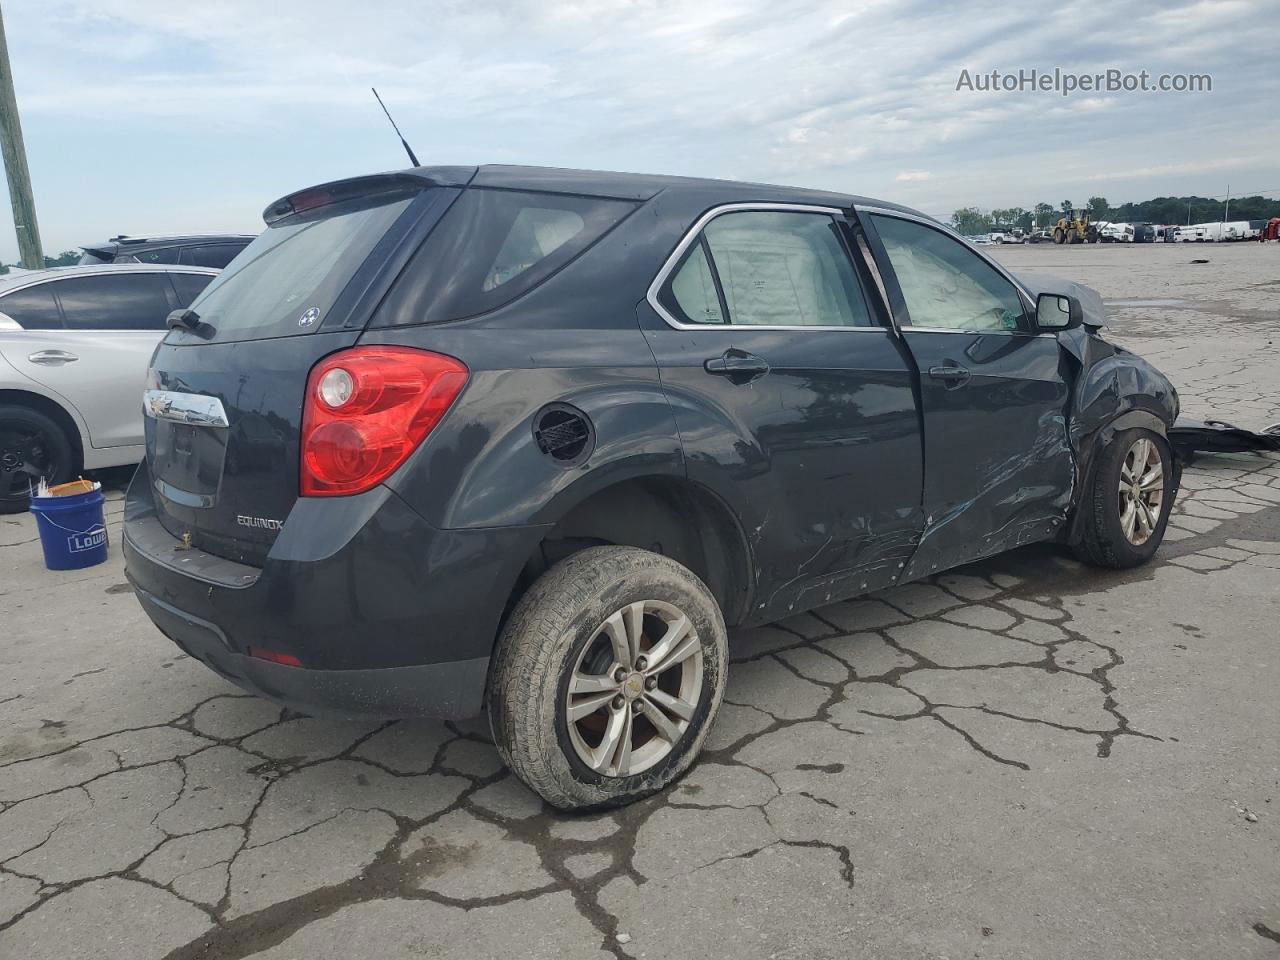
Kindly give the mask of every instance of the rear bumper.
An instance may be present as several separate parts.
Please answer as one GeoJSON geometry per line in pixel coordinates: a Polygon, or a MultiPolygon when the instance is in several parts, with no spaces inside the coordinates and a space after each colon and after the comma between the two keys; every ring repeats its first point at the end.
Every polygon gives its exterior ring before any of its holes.
{"type": "Polygon", "coordinates": [[[486,657],[442,663],[374,669],[317,670],[282,665],[234,652],[218,626],[194,617],[148,593],[134,582],[135,594],[156,626],[182,650],[242,689],[306,713],[350,717],[405,717],[430,716],[461,719],[479,712],[490,658],[486,657]]]}
{"type": "Polygon", "coordinates": [[[435,530],[391,491],[381,487],[357,497],[298,500],[261,569],[233,562],[181,544],[157,519],[149,471],[143,463],[126,499],[123,544],[127,576],[150,619],[179,647],[240,687],[303,711],[349,716],[462,718],[481,710],[490,656],[504,606],[521,567],[543,533],[540,526],[457,531],[435,530]],[[251,646],[298,658],[303,666],[287,666],[249,655],[251,646]]]}

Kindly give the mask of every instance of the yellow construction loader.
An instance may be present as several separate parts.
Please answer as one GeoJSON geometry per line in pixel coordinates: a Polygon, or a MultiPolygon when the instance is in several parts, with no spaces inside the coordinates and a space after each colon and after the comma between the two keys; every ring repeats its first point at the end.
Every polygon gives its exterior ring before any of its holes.
{"type": "Polygon", "coordinates": [[[1052,229],[1052,235],[1054,243],[1059,244],[1067,243],[1074,244],[1086,242],[1095,243],[1099,241],[1098,229],[1091,219],[1087,211],[1079,211],[1072,209],[1069,216],[1061,217],[1052,229]]]}

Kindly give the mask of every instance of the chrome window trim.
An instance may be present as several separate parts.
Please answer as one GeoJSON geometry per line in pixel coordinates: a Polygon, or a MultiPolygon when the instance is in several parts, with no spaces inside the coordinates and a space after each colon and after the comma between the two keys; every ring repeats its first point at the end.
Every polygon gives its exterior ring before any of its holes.
{"type": "Polygon", "coordinates": [[[1005,336],[1031,338],[1054,338],[1057,334],[1050,332],[1039,332],[1016,330],[997,330],[954,328],[922,327],[909,326],[901,328],[903,334],[915,332],[930,333],[963,334],[969,336],[1005,336]]]}
{"type": "Polygon", "coordinates": [[[962,244],[1012,284],[1015,288],[1030,305],[1034,305],[1035,300],[1025,286],[998,263],[945,225],[935,220],[919,215],[897,210],[869,205],[855,205],[854,210],[871,215],[889,216],[918,223],[938,231],[962,244]]]}
{"type": "Polygon", "coordinates": [[[221,399],[212,396],[153,389],[147,389],[143,397],[143,413],[155,419],[161,419],[180,423],[216,427],[230,427],[221,399]]]}
{"type": "MultiPolygon", "coordinates": [[[[736,202],[711,208],[700,217],[686,233],[662,266],[647,290],[646,300],[658,315],[672,328],[684,331],[721,331],[739,333],[746,331],[802,331],[809,332],[844,331],[890,333],[888,329],[878,323],[866,326],[810,325],[767,325],[720,323],[686,323],[673,316],[659,301],[659,293],[676,266],[710,221],[726,213],[764,211],[821,214],[831,217],[845,216],[846,211],[839,208],[815,205],[772,202],[736,202]]],[[[867,314],[874,318],[873,304],[866,302],[867,314]]]]}

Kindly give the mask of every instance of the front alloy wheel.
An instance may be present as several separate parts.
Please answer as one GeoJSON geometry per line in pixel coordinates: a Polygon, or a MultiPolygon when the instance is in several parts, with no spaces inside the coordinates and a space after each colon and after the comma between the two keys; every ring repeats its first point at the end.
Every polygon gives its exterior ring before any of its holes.
{"type": "Polygon", "coordinates": [[[1145,437],[1138,437],[1130,447],[1121,466],[1119,489],[1119,506],[1121,530],[1128,541],[1135,546],[1144,546],[1154,533],[1161,517],[1165,483],[1165,471],[1160,452],[1155,443],[1145,437]]]}
{"type": "Polygon", "coordinates": [[[596,638],[584,648],[570,677],[564,705],[566,726],[577,757],[592,770],[609,777],[624,777],[644,772],[669,755],[689,727],[701,696],[703,659],[699,639],[688,617],[672,604],[654,600],[632,602],[605,619],[596,638]]]}
{"type": "Polygon", "coordinates": [[[1179,473],[1166,437],[1145,428],[1132,428],[1101,439],[1092,481],[1077,507],[1082,513],[1079,524],[1080,538],[1074,547],[1081,559],[1099,566],[1121,569],[1136,567],[1151,559],[1162,540],[1177,490],[1179,473]]]}

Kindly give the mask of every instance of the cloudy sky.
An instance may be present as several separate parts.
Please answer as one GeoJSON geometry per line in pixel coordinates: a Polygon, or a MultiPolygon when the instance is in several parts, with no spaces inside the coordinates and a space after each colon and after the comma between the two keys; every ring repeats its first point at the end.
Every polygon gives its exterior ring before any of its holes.
{"type": "MultiPolygon", "coordinates": [[[[400,149],[368,90],[377,85],[423,163],[513,162],[714,176],[817,186],[897,200],[945,218],[958,206],[1024,206],[1100,194],[1115,202],[1184,193],[1265,192],[1280,197],[1280,0],[1058,2],[1052,6],[1005,2],[710,0],[690,2],[511,0],[430,3],[410,0],[3,0],[4,16],[45,249],[54,252],[121,232],[258,231],[260,210],[273,198],[306,184],[405,165],[400,149]],[[1080,73],[1119,70],[1212,74],[1212,93],[1085,93],[956,91],[960,73],[1056,67],[1080,73]]],[[[0,260],[14,261],[17,243],[7,222],[0,231],[0,260]]]]}

